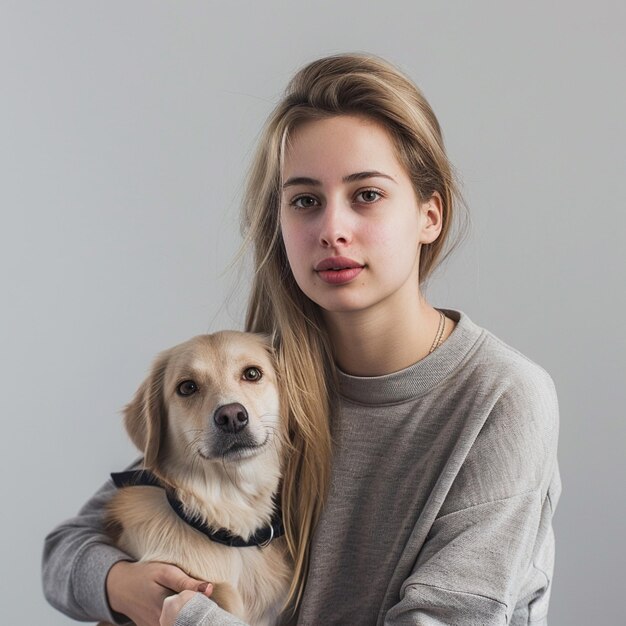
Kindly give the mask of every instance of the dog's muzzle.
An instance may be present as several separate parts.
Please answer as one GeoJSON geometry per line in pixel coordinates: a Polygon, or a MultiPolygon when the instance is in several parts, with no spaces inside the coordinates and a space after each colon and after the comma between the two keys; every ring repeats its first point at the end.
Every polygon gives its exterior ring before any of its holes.
{"type": "Polygon", "coordinates": [[[204,458],[212,458],[217,457],[223,459],[227,457],[244,458],[255,455],[268,439],[259,442],[259,433],[255,434],[249,426],[249,415],[245,407],[239,403],[230,403],[218,407],[215,411],[212,419],[214,427],[207,441],[209,451],[204,458]]]}

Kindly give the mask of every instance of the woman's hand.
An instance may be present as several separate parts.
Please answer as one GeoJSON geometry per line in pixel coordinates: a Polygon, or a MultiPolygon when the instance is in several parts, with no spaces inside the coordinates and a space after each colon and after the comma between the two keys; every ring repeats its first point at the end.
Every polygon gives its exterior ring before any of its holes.
{"type": "Polygon", "coordinates": [[[185,590],[178,594],[165,598],[159,622],[160,626],[174,626],[177,615],[186,603],[193,598],[196,592],[194,591],[185,590]]]}
{"type": "MultiPolygon", "coordinates": [[[[177,613],[205,581],[196,580],[174,565],[157,562],[137,562],[119,561],[110,568],[106,581],[106,590],[111,609],[126,616],[138,626],[162,626],[160,621],[164,605],[164,601],[167,597],[187,590],[189,594],[174,614],[174,620],[163,623],[173,624],[177,613]]],[[[209,583],[203,593],[209,597],[213,589],[209,583]]],[[[174,595],[175,599],[182,597],[174,595]]]]}

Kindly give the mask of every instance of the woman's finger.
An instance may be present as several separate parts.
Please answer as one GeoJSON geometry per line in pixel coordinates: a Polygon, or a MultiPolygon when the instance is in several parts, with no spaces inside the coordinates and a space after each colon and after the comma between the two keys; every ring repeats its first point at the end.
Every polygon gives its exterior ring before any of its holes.
{"type": "Polygon", "coordinates": [[[193,591],[199,591],[205,595],[211,596],[212,588],[212,584],[206,581],[196,579],[189,576],[181,569],[173,565],[163,563],[163,567],[160,571],[157,579],[160,584],[178,593],[186,590],[193,591]],[[199,588],[204,585],[208,585],[202,589],[199,588]]]}
{"type": "Polygon", "coordinates": [[[213,584],[209,582],[204,582],[199,585],[197,589],[198,592],[202,593],[208,597],[210,597],[212,593],[213,589],[213,584]]]}

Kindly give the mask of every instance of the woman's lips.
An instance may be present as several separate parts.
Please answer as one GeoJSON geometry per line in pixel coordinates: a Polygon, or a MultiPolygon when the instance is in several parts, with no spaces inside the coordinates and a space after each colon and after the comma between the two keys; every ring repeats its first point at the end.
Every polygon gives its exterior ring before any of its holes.
{"type": "Polygon", "coordinates": [[[332,284],[341,284],[349,282],[355,278],[365,267],[354,260],[344,257],[329,257],[321,261],[315,266],[315,270],[323,281],[332,284]]]}
{"type": "Polygon", "coordinates": [[[321,270],[317,271],[319,277],[325,282],[332,284],[341,284],[349,282],[355,278],[364,268],[361,266],[357,267],[337,270],[321,270]]]}

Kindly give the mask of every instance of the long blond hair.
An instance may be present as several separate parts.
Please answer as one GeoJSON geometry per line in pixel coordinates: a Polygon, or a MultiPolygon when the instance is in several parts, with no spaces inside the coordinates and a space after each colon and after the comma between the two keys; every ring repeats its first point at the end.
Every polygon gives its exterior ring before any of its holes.
{"type": "Polygon", "coordinates": [[[327,495],[331,464],[331,441],[330,420],[337,398],[336,372],[330,342],[318,308],[299,288],[290,269],[282,239],[279,222],[282,166],[286,142],[297,126],[305,121],[344,114],[357,114],[371,117],[387,129],[395,145],[398,158],[409,174],[418,199],[425,202],[436,190],[443,199],[442,231],[436,241],[421,247],[419,272],[421,285],[452,250],[445,251],[457,206],[465,206],[444,148],[440,126],[430,106],[416,86],[396,68],[379,58],[361,54],[340,54],[316,60],[299,70],[289,83],[282,99],[268,118],[250,168],[242,206],[242,227],[245,245],[253,248],[254,278],[246,317],[246,330],[271,334],[281,367],[287,406],[290,452],[284,471],[282,490],[283,515],[288,546],[295,565],[295,573],[288,600],[295,611],[301,598],[308,568],[310,540],[327,495]]]}

